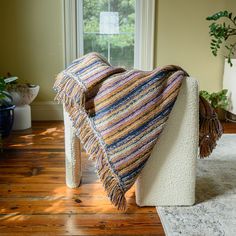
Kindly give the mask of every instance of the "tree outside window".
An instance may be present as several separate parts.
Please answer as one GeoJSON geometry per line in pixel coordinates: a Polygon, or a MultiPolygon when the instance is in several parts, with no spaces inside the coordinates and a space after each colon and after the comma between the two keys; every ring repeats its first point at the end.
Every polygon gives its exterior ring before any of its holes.
{"type": "Polygon", "coordinates": [[[110,64],[117,66],[125,66],[129,68],[133,67],[134,63],[134,44],[135,22],[135,0],[83,0],[83,36],[84,54],[95,51],[100,53],[106,57],[108,57],[108,47],[110,43],[110,64]],[[108,35],[100,34],[99,29],[100,12],[108,12],[106,11],[118,12],[119,16],[119,34],[108,35]]]}

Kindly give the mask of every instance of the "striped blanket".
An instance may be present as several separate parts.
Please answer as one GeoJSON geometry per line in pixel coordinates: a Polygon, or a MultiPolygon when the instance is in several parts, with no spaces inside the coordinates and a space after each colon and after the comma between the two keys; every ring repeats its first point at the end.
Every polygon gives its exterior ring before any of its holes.
{"type": "MultiPolygon", "coordinates": [[[[171,65],[148,72],[137,70],[126,70],[123,68],[111,66],[102,56],[96,53],[91,53],[76,60],[66,69],[57,76],[54,88],[57,91],[56,100],[65,104],[65,107],[72,121],[77,134],[84,148],[89,155],[91,159],[95,160],[97,172],[112,203],[120,209],[126,209],[125,193],[134,183],[149,157],[155,144],[161,133],[176,100],[182,81],[188,74],[179,67],[171,65]]],[[[206,127],[210,126],[205,121],[209,121],[209,113],[214,121],[219,121],[214,117],[214,113],[206,103],[203,107],[205,116],[202,120],[205,132],[201,137],[201,143],[206,143],[205,149],[205,153],[210,154],[216,143],[208,140],[218,139],[221,131],[218,122],[214,123],[218,130],[218,134],[213,137],[209,136],[210,131],[206,127]]]]}

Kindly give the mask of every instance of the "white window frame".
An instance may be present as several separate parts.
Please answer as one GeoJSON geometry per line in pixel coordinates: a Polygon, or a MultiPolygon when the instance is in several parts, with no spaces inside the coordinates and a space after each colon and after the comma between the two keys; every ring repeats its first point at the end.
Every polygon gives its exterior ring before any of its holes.
{"type": "Polygon", "coordinates": [[[154,67],[154,41],[155,37],[154,33],[155,21],[155,0],[136,0],[135,19],[135,36],[134,63],[134,67],[139,69],[146,70],[152,70],[154,67]]]}
{"type": "MultiPolygon", "coordinates": [[[[147,70],[152,70],[154,66],[154,44],[155,10],[155,0],[136,0],[135,13],[136,16],[135,21],[135,35],[134,58],[134,67],[138,69],[147,70]]],[[[67,66],[75,59],[83,55],[83,27],[82,0],[64,0],[64,31],[65,39],[64,37],[65,45],[65,66],[67,66]]]]}
{"type": "Polygon", "coordinates": [[[76,4],[77,0],[64,0],[63,2],[64,24],[64,48],[65,52],[64,55],[65,67],[67,67],[73,60],[77,58],[78,53],[77,52],[77,21],[76,4]]]}

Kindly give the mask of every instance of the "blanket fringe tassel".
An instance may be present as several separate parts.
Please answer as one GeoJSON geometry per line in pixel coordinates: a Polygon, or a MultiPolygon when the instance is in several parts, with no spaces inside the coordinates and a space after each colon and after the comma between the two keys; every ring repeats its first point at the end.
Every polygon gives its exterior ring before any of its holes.
{"type": "Polygon", "coordinates": [[[200,114],[199,121],[199,140],[200,154],[200,158],[204,158],[209,156],[212,152],[215,147],[216,147],[216,143],[219,139],[223,133],[223,129],[221,124],[215,111],[211,106],[204,98],[200,96],[199,101],[199,112],[200,110],[199,116],[200,114]]]}
{"type": "Polygon", "coordinates": [[[119,179],[112,171],[107,157],[100,140],[93,125],[89,119],[88,115],[84,109],[83,103],[84,101],[84,91],[80,84],[66,76],[62,74],[59,74],[54,85],[54,89],[58,92],[55,98],[59,103],[65,103],[65,108],[69,115],[77,132],[76,133],[80,140],[84,148],[89,155],[89,158],[96,162],[96,169],[99,177],[106,191],[108,196],[113,204],[120,210],[126,210],[127,206],[125,197],[125,193],[121,187],[119,183],[119,179]]]}

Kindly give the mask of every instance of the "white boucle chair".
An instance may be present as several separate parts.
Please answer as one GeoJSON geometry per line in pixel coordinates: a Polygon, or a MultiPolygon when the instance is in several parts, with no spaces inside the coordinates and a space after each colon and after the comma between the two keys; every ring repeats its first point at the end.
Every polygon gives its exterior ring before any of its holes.
{"type": "MultiPolygon", "coordinates": [[[[190,205],[194,204],[195,200],[196,163],[198,148],[199,111],[198,94],[198,85],[196,80],[192,78],[186,78],[181,87],[179,95],[162,134],[145,166],[137,180],[135,189],[136,195],[136,203],[140,206],[152,206],[175,205],[190,205]]],[[[81,166],[81,151],[79,141],[75,134],[70,120],[66,111],[64,109],[65,139],[66,167],[66,185],[71,188],[78,187],[80,183],[82,173],[81,166]]]]}
{"type": "Polygon", "coordinates": [[[197,81],[192,78],[187,78],[183,83],[178,97],[161,136],[154,148],[151,155],[136,182],[136,203],[140,206],[152,206],[175,205],[193,205],[195,201],[195,190],[196,168],[196,164],[198,149],[199,113],[199,103],[198,86],[197,81]]]}

